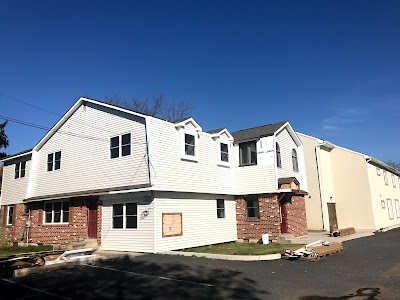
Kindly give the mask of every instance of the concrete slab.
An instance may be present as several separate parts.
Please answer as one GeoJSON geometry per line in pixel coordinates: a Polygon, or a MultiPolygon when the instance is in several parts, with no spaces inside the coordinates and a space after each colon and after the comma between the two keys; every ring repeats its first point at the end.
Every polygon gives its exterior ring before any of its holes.
{"type": "Polygon", "coordinates": [[[248,261],[259,261],[276,260],[281,258],[281,254],[280,253],[276,254],[262,255],[225,255],[221,254],[203,253],[192,252],[174,251],[165,251],[160,253],[161,254],[172,255],[184,256],[195,257],[203,257],[213,259],[227,260],[248,261]]]}
{"type": "Polygon", "coordinates": [[[320,240],[322,240],[332,242],[342,242],[374,235],[375,230],[370,230],[356,229],[356,233],[345,236],[331,237],[328,231],[315,231],[309,232],[307,237],[302,238],[298,238],[291,240],[292,245],[293,244],[308,244],[315,241],[320,240]]]}

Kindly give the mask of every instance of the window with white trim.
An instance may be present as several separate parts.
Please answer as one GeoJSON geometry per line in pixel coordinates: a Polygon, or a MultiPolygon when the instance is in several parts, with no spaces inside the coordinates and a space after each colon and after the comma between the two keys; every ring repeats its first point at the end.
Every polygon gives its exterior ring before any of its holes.
{"type": "Polygon", "coordinates": [[[398,177],[398,184],[400,190],[400,177],[398,177]]]}
{"type": "Polygon", "coordinates": [[[299,170],[298,166],[298,162],[297,151],[294,149],[292,149],[292,160],[293,170],[294,172],[298,172],[299,170]]]}
{"type": "Polygon", "coordinates": [[[280,147],[278,143],[276,143],[276,163],[278,168],[282,168],[281,157],[280,147]]]}
{"type": "Polygon", "coordinates": [[[381,171],[379,167],[376,167],[376,171],[378,176],[381,176],[381,171]]]}
{"type": "Polygon", "coordinates": [[[400,218],[400,207],[399,200],[397,199],[394,200],[395,204],[396,216],[398,218],[400,218]]]}
{"type": "Polygon", "coordinates": [[[137,227],[137,203],[133,202],[129,202],[131,203],[122,203],[114,204],[112,207],[112,228],[115,229],[136,229],[137,227]]]}
{"type": "Polygon", "coordinates": [[[221,164],[225,165],[229,165],[229,144],[226,142],[219,141],[219,156],[218,163],[221,164]]]}
{"type": "Polygon", "coordinates": [[[193,161],[197,161],[198,157],[198,139],[197,132],[189,131],[186,130],[182,132],[182,159],[190,160],[193,161]]]}
{"type": "Polygon", "coordinates": [[[47,163],[47,171],[52,171],[60,169],[61,165],[61,151],[57,151],[57,152],[48,154],[47,163]]]}
{"type": "Polygon", "coordinates": [[[14,178],[16,179],[25,177],[26,171],[26,161],[22,162],[19,162],[15,164],[15,174],[14,178]]]}
{"type": "Polygon", "coordinates": [[[46,224],[58,224],[62,223],[67,224],[69,221],[69,202],[68,200],[65,200],[61,201],[55,201],[45,202],[44,205],[44,211],[45,215],[44,222],[46,224]]]}
{"type": "Polygon", "coordinates": [[[225,218],[225,204],[224,199],[217,199],[217,218],[225,218]]]}
{"type": "Polygon", "coordinates": [[[125,156],[131,155],[131,132],[126,134],[115,136],[110,138],[110,157],[111,159],[125,156]]]}
{"type": "Polygon", "coordinates": [[[13,223],[14,207],[13,205],[9,205],[8,207],[7,216],[7,223],[5,224],[9,225],[12,225],[13,223]]]}
{"type": "Polygon", "coordinates": [[[187,134],[186,132],[185,137],[185,155],[194,156],[195,156],[195,146],[196,148],[195,141],[195,136],[191,134],[187,134]]]}
{"type": "Polygon", "coordinates": [[[394,218],[394,214],[393,209],[392,201],[391,199],[387,199],[387,205],[389,217],[389,219],[393,219],[394,218]]]}
{"type": "Polygon", "coordinates": [[[240,166],[255,165],[257,165],[257,158],[256,141],[252,141],[248,142],[240,143],[239,146],[240,166]]]}
{"type": "Polygon", "coordinates": [[[258,197],[254,196],[250,196],[245,198],[246,206],[246,218],[260,218],[259,209],[259,204],[258,197]]]}
{"type": "Polygon", "coordinates": [[[383,171],[385,185],[388,185],[388,181],[387,172],[385,171],[383,171]]]}
{"type": "Polygon", "coordinates": [[[396,187],[396,179],[395,175],[392,174],[392,181],[393,187],[396,187]]]}

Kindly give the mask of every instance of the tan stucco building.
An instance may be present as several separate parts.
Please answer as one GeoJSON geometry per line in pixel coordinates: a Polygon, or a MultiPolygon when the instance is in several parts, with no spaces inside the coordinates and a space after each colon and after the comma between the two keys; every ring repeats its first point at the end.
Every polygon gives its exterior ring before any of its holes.
{"type": "Polygon", "coordinates": [[[357,229],[372,229],[376,230],[393,227],[400,226],[400,172],[380,161],[371,157],[304,134],[297,133],[303,143],[309,194],[306,200],[307,221],[309,230],[331,230],[331,225],[340,228],[353,227],[357,229]]]}

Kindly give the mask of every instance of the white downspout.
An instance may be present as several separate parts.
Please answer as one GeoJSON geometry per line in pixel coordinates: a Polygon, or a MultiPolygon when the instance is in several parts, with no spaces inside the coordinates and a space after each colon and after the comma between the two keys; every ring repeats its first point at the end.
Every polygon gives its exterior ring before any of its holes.
{"type": "Polygon", "coordinates": [[[320,147],[322,145],[317,145],[315,149],[316,155],[317,172],[318,176],[318,182],[320,194],[321,215],[322,217],[322,229],[325,230],[325,221],[326,219],[325,210],[323,198],[324,193],[323,192],[323,185],[321,181],[320,162],[320,155],[319,157],[320,147]]]}

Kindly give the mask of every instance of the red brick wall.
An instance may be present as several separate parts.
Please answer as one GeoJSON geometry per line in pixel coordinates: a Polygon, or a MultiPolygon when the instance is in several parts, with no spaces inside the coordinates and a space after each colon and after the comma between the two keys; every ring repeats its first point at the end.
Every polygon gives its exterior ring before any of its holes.
{"type": "Polygon", "coordinates": [[[259,207],[260,219],[253,219],[255,218],[247,219],[246,216],[246,202],[243,196],[236,196],[236,213],[237,223],[238,239],[261,239],[263,234],[269,234],[271,240],[275,240],[280,233],[280,227],[279,206],[277,200],[277,196],[273,194],[258,195],[259,203],[259,207]]]}
{"type": "Polygon", "coordinates": [[[3,216],[4,216],[2,221],[4,225],[5,238],[6,242],[17,242],[21,241],[21,234],[23,234],[25,230],[25,226],[28,216],[25,212],[25,204],[14,204],[14,212],[12,225],[6,225],[8,214],[7,204],[1,207],[3,216]]]}
{"type": "Polygon", "coordinates": [[[97,211],[97,241],[98,245],[101,245],[101,235],[102,217],[102,204],[99,200],[98,202],[97,211]]]}
{"type": "MultiPolygon", "coordinates": [[[[81,197],[70,199],[69,220],[69,224],[43,224],[44,213],[43,210],[44,205],[43,202],[32,202],[30,214],[31,220],[31,227],[28,234],[29,242],[31,243],[60,244],[87,239],[88,235],[87,221],[88,215],[88,201],[99,201],[97,199],[81,197]]],[[[20,234],[26,229],[25,225],[28,218],[28,214],[25,214],[25,204],[16,204],[14,207],[14,218],[12,226],[5,226],[6,237],[9,242],[16,242],[20,241],[20,234]]],[[[98,207],[98,235],[101,228],[101,208],[98,207]]],[[[4,210],[6,206],[2,206],[2,210],[4,210]]]]}
{"type": "Polygon", "coordinates": [[[289,203],[285,204],[287,208],[288,233],[297,236],[304,236],[308,235],[306,216],[305,199],[301,196],[292,196],[291,201],[292,199],[292,204],[289,203]]]}

